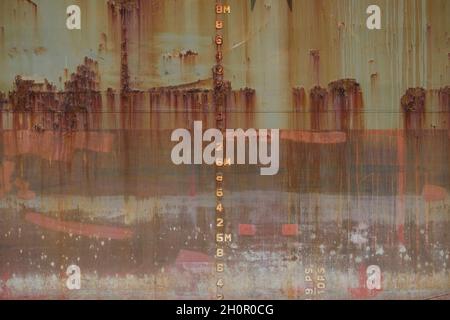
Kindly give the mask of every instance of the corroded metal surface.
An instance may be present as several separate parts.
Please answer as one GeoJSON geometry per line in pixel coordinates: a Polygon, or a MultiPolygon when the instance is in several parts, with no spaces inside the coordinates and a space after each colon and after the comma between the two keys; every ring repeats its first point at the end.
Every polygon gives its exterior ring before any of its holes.
{"type": "MultiPolygon", "coordinates": [[[[383,29],[374,31],[366,29],[366,9],[372,1],[360,0],[251,1],[227,0],[233,12],[225,19],[223,57],[225,80],[221,97],[227,128],[280,128],[280,171],[273,177],[260,176],[256,167],[249,165],[228,167],[224,185],[227,228],[234,238],[227,248],[224,294],[226,298],[311,298],[309,277],[315,275],[313,298],[390,299],[445,297],[449,290],[450,164],[450,2],[445,0],[410,0],[378,1],[383,11],[383,29]],[[382,275],[382,289],[370,290],[366,286],[367,266],[379,265],[382,275]]],[[[83,14],[80,31],[66,30],[66,1],[33,0],[2,0],[0,6],[0,298],[215,298],[214,248],[215,168],[201,165],[176,166],[170,161],[172,129],[191,128],[194,120],[202,120],[204,129],[216,126],[218,119],[212,69],[216,56],[214,7],[209,0],[77,1],[83,14]],[[66,288],[66,268],[75,263],[82,271],[82,289],[73,291],[66,288]]]]}

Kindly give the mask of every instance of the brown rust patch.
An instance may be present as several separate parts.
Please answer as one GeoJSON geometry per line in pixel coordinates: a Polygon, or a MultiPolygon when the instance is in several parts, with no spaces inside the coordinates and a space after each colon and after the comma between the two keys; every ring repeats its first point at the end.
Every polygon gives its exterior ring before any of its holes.
{"type": "Polygon", "coordinates": [[[108,40],[107,35],[105,33],[101,33],[100,38],[100,42],[98,48],[98,53],[100,54],[106,51],[107,51],[108,46],[107,48],[108,40]]]}
{"type": "MultiPolygon", "coordinates": [[[[120,20],[120,54],[121,58],[120,75],[120,80],[121,92],[125,94],[130,91],[130,86],[129,63],[128,59],[129,53],[129,30],[130,22],[132,13],[139,4],[134,0],[108,0],[108,7],[111,13],[112,20],[112,24],[115,25],[117,18],[117,11],[119,12],[120,20]]],[[[128,102],[128,98],[124,96],[121,101],[125,104],[128,102]]]]}
{"type": "Polygon", "coordinates": [[[121,76],[120,77],[121,91],[124,93],[128,92],[130,88],[129,80],[130,78],[129,74],[128,57],[128,32],[127,27],[129,16],[129,10],[125,7],[121,7],[120,11],[121,21],[121,65],[120,72],[121,76]]]}
{"type": "Polygon", "coordinates": [[[305,106],[306,96],[305,89],[302,87],[299,88],[295,88],[294,87],[293,92],[294,110],[304,110],[305,106]]]}
{"type": "Polygon", "coordinates": [[[0,112],[3,111],[3,106],[8,102],[6,98],[6,94],[5,93],[0,91],[0,112]]]}
{"type": "Polygon", "coordinates": [[[426,94],[425,89],[418,87],[416,88],[409,88],[401,99],[401,104],[402,108],[405,113],[416,112],[423,112],[425,109],[425,98],[426,94]]]}
{"type": "Polygon", "coordinates": [[[8,101],[6,99],[6,94],[0,91],[0,130],[4,129],[3,128],[3,116],[4,106],[8,101]]]}
{"type": "MultiPolygon", "coordinates": [[[[238,97],[235,102],[235,105],[242,108],[242,109],[246,111],[250,111],[254,108],[255,98],[255,90],[251,88],[246,87],[236,92],[238,97]]],[[[230,90],[231,92],[231,87],[230,90]]]]}
{"type": "Polygon", "coordinates": [[[192,50],[183,50],[178,53],[178,57],[182,59],[185,58],[193,57],[198,56],[198,53],[192,50]]]}
{"type": "MultiPolygon", "coordinates": [[[[78,66],[76,72],[71,75],[71,79],[65,83],[65,92],[63,101],[60,109],[63,113],[58,122],[53,124],[54,129],[73,130],[80,129],[80,120],[77,113],[83,113],[87,114],[90,111],[98,111],[101,107],[101,96],[99,91],[99,84],[100,80],[97,62],[85,56],[83,64],[78,66]]],[[[87,125],[87,118],[85,115],[84,120],[84,129],[87,125]]]]}
{"type": "Polygon", "coordinates": [[[329,85],[329,89],[332,99],[333,112],[335,112],[336,120],[336,129],[340,130],[359,129],[363,129],[364,127],[362,113],[361,113],[363,105],[361,88],[358,82],[354,79],[342,79],[331,82],[329,85]]]}
{"type": "Polygon", "coordinates": [[[334,81],[329,84],[329,88],[331,93],[336,96],[341,97],[347,97],[360,92],[360,87],[359,83],[357,83],[355,79],[342,79],[340,80],[334,81]]]}
{"type": "Polygon", "coordinates": [[[326,124],[327,100],[328,93],[327,90],[319,86],[314,86],[310,91],[311,116],[311,130],[320,130],[326,128],[326,124]]]}
{"type": "Polygon", "coordinates": [[[115,93],[114,89],[110,88],[108,88],[106,92],[106,99],[107,97],[106,105],[107,109],[109,112],[114,111],[115,105],[115,93]]]}
{"type": "Polygon", "coordinates": [[[129,37],[128,30],[130,23],[131,15],[137,4],[135,0],[119,0],[121,1],[116,1],[119,5],[120,9],[119,9],[121,20],[121,88],[122,92],[129,92],[130,88],[129,64],[128,59],[129,52],[128,35],[129,37]]]}
{"type": "MultiPolygon", "coordinates": [[[[195,86],[198,83],[193,83],[191,88],[186,85],[152,88],[148,90],[150,102],[150,107],[152,111],[157,111],[164,107],[175,110],[192,111],[196,111],[207,110],[207,107],[213,104],[213,90],[195,86]]],[[[237,90],[232,90],[231,85],[227,82],[224,86],[225,95],[224,100],[227,110],[236,109],[244,111],[249,111],[254,107],[255,99],[255,90],[247,87],[237,90]]]]}
{"type": "Polygon", "coordinates": [[[409,88],[406,92],[401,99],[401,107],[404,114],[405,125],[405,129],[421,129],[423,124],[425,113],[426,92],[424,88],[417,87],[415,88],[409,88]]]}
{"type": "Polygon", "coordinates": [[[314,79],[315,82],[318,86],[320,83],[320,51],[318,50],[310,50],[310,56],[312,61],[312,65],[313,73],[315,78],[314,79]]]}
{"type": "Polygon", "coordinates": [[[378,78],[379,74],[377,73],[372,73],[370,77],[371,77],[371,83],[374,84],[378,78]]]}
{"type": "Polygon", "coordinates": [[[439,103],[442,110],[445,111],[450,112],[450,86],[445,86],[447,87],[444,87],[439,90],[439,103]]]}
{"type": "MultiPolygon", "coordinates": [[[[65,92],[70,93],[80,93],[82,94],[87,93],[98,92],[100,79],[98,69],[98,63],[93,60],[89,58],[85,57],[83,64],[78,66],[76,72],[71,74],[70,80],[65,83],[65,92]]],[[[88,108],[88,106],[92,105],[91,101],[87,101],[85,102],[81,101],[76,103],[73,101],[66,102],[71,105],[65,105],[65,107],[71,107],[76,108],[76,106],[84,110],[88,108]]]]}
{"type": "Polygon", "coordinates": [[[440,109],[447,117],[446,121],[447,123],[447,127],[449,131],[449,138],[450,136],[450,86],[442,87],[439,91],[439,105],[440,109]]]}

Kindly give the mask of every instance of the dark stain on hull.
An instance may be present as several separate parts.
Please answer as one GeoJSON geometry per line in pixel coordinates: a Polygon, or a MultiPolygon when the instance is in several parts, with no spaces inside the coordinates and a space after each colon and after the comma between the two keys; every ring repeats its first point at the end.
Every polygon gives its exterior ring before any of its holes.
{"type": "Polygon", "coordinates": [[[404,126],[406,130],[413,129],[420,129],[422,128],[425,116],[426,96],[426,91],[422,88],[419,87],[415,88],[409,88],[406,92],[401,99],[401,105],[404,116],[405,125],[404,126]]]}
{"type": "Polygon", "coordinates": [[[306,103],[306,96],[305,89],[302,87],[298,87],[300,88],[293,88],[293,96],[294,106],[294,110],[299,111],[305,111],[306,103]]]}
{"type": "Polygon", "coordinates": [[[98,69],[98,63],[86,57],[83,64],[77,67],[76,72],[71,74],[70,79],[64,83],[64,91],[57,91],[56,86],[48,82],[46,79],[40,80],[24,78],[17,76],[14,83],[14,87],[13,91],[9,93],[9,102],[14,113],[14,129],[33,129],[39,131],[47,130],[70,131],[83,129],[87,129],[87,114],[90,110],[93,114],[100,109],[102,104],[100,92],[98,91],[100,79],[98,69]],[[30,117],[26,117],[27,113],[30,117]]]}
{"type": "Polygon", "coordinates": [[[331,95],[332,110],[335,112],[335,116],[336,130],[361,129],[365,128],[362,113],[363,103],[361,87],[355,79],[342,79],[340,80],[334,81],[329,84],[329,91],[331,95]]]}
{"type": "Polygon", "coordinates": [[[326,121],[327,115],[327,100],[328,94],[327,90],[318,86],[316,86],[310,90],[311,112],[311,130],[319,130],[323,129],[327,127],[326,121]]]}

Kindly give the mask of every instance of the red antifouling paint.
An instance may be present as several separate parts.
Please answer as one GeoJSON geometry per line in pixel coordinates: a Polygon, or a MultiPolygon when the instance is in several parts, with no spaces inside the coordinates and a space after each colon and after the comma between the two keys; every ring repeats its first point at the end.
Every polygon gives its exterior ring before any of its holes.
{"type": "Polygon", "coordinates": [[[114,227],[88,224],[77,222],[63,221],[47,217],[41,214],[30,212],[25,215],[25,220],[29,222],[49,230],[70,234],[83,236],[117,240],[122,240],[131,238],[133,236],[133,232],[127,228],[114,227]]]}
{"type": "Polygon", "coordinates": [[[298,225],[296,224],[283,224],[282,227],[282,235],[285,236],[294,236],[298,235],[298,225]]]}
{"type": "Polygon", "coordinates": [[[254,236],[256,233],[256,226],[251,224],[239,224],[239,235],[244,236],[254,236]]]}
{"type": "Polygon", "coordinates": [[[180,250],[180,251],[176,259],[176,264],[195,263],[209,263],[213,262],[211,257],[201,252],[186,250],[180,250]]]}

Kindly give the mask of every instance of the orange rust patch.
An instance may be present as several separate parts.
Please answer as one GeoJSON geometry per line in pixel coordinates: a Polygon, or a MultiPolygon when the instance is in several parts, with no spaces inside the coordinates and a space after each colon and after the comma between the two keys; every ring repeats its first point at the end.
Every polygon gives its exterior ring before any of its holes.
{"type": "Polygon", "coordinates": [[[422,88],[418,87],[416,88],[409,88],[406,92],[401,99],[401,106],[405,116],[405,129],[418,129],[422,128],[425,109],[426,91],[422,88]]]}
{"type": "Polygon", "coordinates": [[[113,136],[109,133],[87,132],[77,132],[64,135],[59,132],[47,131],[43,132],[29,131],[24,130],[22,131],[9,132],[4,133],[4,153],[8,156],[13,156],[29,154],[38,156],[48,160],[57,161],[69,161],[76,149],[107,153],[112,151],[113,136]]]}
{"type": "Polygon", "coordinates": [[[335,130],[364,129],[364,122],[362,114],[360,112],[363,107],[363,98],[360,84],[354,79],[342,79],[331,82],[328,86],[331,97],[333,109],[335,113],[335,130]]]}
{"type": "Polygon", "coordinates": [[[346,97],[352,94],[356,94],[360,92],[360,86],[358,82],[357,83],[355,79],[342,79],[331,82],[329,85],[329,88],[332,94],[337,96],[346,97]]]}
{"type": "Polygon", "coordinates": [[[293,90],[293,94],[294,108],[296,110],[304,108],[305,106],[306,95],[305,91],[306,90],[302,87],[298,88],[294,88],[293,90]]]}
{"type": "Polygon", "coordinates": [[[207,255],[203,253],[195,251],[185,250],[180,250],[180,251],[176,259],[176,264],[193,263],[208,263],[212,262],[212,258],[207,255]]]}
{"type": "Polygon", "coordinates": [[[12,187],[11,178],[14,171],[15,165],[14,163],[9,161],[5,161],[0,167],[0,198],[1,198],[7,193],[11,190],[12,187]]]}
{"type": "Polygon", "coordinates": [[[401,105],[404,111],[407,112],[423,112],[425,108],[425,99],[426,93],[424,89],[419,87],[417,88],[409,88],[401,99],[401,105]]]}
{"type": "Polygon", "coordinates": [[[311,112],[312,110],[311,121],[311,126],[312,130],[320,130],[326,127],[326,116],[325,112],[327,111],[327,97],[328,93],[326,89],[322,88],[319,86],[315,86],[310,90],[311,112]]]}
{"type": "Polygon", "coordinates": [[[16,179],[14,183],[18,190],[17,195],[18,198],[24,200],[30,200],[35,198],[36,196],[35,192],[29,190],[29,182],[25,181],[21,179],[16,179]]]}

